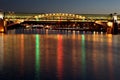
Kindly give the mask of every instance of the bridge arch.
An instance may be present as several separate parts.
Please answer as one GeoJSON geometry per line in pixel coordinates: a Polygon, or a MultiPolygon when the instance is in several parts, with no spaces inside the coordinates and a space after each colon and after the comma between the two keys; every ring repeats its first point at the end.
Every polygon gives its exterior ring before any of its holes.
{"type": "Polygon", "coordinates": [[[64,13],[49,13],[45,14],[41,14],[34,16],[33,16],[25,20],[28,21],[78,21],[76,22],[83,21],[85,18],[85,16],[82,16],[78,14],[74,14],[64,13]]]}

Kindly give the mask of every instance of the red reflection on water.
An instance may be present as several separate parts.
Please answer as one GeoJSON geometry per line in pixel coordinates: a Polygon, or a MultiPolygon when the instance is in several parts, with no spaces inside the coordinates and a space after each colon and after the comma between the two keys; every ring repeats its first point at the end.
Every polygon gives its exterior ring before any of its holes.
{"type": "Polygon", "coordinates": [[[108,40],[108,64],[109,72],[110,80],[114,80],[114,76],[113,65],[113,59],[112,46],[112,34],[111,36],[109,35],[110,38],[108,40]]]}
{"type": "Polygon", "coordinates": [[[21,39],[20,37],[21,41],[21,47],[20,50],[21,48],[20,52],[21,50],[20,59],[20,74],[23,75],[24,71],[24,35],[21,35],[21,39]]]}
{"type": "Polygon", "coordinates": [[[62,79],[63,75],[62,77],[63,71],[63,53],[62,42],[63,44],[62,40],[62,36],[60,35],[58,35],[58,44],[57,48],[58,46],[57,53],[57,62],[58,74],[58,80],[62,80],[62,79]]]}

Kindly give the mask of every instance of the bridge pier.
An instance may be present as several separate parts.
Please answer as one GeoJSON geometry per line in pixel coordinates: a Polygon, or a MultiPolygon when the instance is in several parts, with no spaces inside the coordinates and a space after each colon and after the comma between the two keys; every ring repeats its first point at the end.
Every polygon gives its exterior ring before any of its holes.
{"type": "Polygon", "coordinates": [[[112,34],[118,34],[118,29],[117,16],[115,12],[113,15],[113,30],[112,34]]]}
{"type": "Polygon", "coordinates": [[[6,24],[5,17],[4,19],[5,15],[3,11],[2,13],[0,10],[0,32],[5,33],[7,32],[6,24]]]}
{"type": "Polygon", "coordinates": [[[4,33],[7,33],[7,27],[5,19],[4,22],[4,33]]]}
{"type": "Polygon", "coordinates": [[[0,19],[0,32],[3,33],[7,33],[6,21],[3,20],[5,19],[0,19]]]}
{"type": "Polygon", "coordinates": [[[111,22],[109,22],[106,24],[110,27],[107,28],[107,33],[110,34],[118,34],[119,33],[118,29],[118,25],[117,16],[115,12],[112,16],[112,18],[111,22]]]}
{"type": "Polygon", "coordinates": [[[0,32],[4,32],[4,21],[3,18],[4,20],[4,16],[3,12],[0,11],[0,32]]]}
{"type": "Polygon", "coordinates": [[[112,34],[118,34],[118,23],[117,22],[113,22],[113,30],[112,34]]]}
{"type": "Polygon", "coordinates": [[[107,29],[107,33],[110,34],[118,34],[119,33],[118,30],[118,23],[116,22],[111,22],[112,24],[112,26],[109,26],[107,29]]]}

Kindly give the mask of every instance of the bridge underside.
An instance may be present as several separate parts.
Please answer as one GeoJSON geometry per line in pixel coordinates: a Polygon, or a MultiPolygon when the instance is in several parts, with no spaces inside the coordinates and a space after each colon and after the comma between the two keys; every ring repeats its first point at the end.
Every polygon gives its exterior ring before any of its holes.
{"type": "Polygon", "coordinates": [[[42,25],[44,29],[45,28],[48,27],[52,29],[65,28],[70,28],[83,29],[89,29],[101,31],[101,30],[105,31],[107,27],[105,22],[105,25],[96,24],[95,22],[73,22],[67,21],[69,22],[63,21],[59,22],[53,21],[26,21],[22,23],[21,24],[25,26],[30,25],[28,26],[38,25],[42,25]]]}

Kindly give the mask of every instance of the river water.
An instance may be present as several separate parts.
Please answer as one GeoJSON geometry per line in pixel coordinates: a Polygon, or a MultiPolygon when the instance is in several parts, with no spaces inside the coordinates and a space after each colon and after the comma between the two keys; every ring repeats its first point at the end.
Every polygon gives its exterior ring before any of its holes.
{"type": "Polygon", "coordinates": [[[55,32],[51,34],[48,33],[44,34],[22,34],[6,34],[0,33],[0,80],[120,80],[120,49],[120,35],[103,34],[97,33],[79,33],[73,32],[69,34],[63,33],[65,34],[63,34],[55,32]]]}

